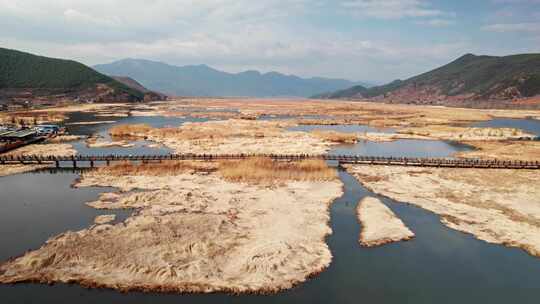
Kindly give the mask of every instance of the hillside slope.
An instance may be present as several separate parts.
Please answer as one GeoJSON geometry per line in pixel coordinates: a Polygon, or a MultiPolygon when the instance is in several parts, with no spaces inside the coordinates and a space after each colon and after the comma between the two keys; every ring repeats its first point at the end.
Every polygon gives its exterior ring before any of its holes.
{"type": "Polygon", "coordinates": [[[468,105],[495,104],[523,100],[540,94],[540,54],[526,54],[501,57],[489,56],[478,56],[471,54],[467,54],[446,65],[431,71],[403,81],[398,80],[386,85],[368,89],[358,88],[352,88],[328,94],[325,98],[371,98],[383,100],[387,102],[427,104],[468,105]]]}
{"type": "Polygon", "coordinates": [[[262,74],[257,71],[249,71],[238,73],[228,73],[214,69],[205,65],[180,66],[174,66],[159,62],[134,59],[126,59],[108,64],[98,65],[93,67],[100,72],[109,75],[124,75],[135,79],[149,89],[173,95],[184,96],[244,96],[261,97],[284,96],[295,96],[306,97],[322,93],[346,88],[357,84],[351,81],[340,79],[314,78],[306,79],[291,75],[285,75],[274,72],[262,74]]]}
{"type": "Polygon", "coordinates": [[[44,57],[9,49],[0,48],[0,95],[1,99],[14,100],[23,99],[56,101],[61,100],[99,101],[121,102],[143,101],[143,93],[127,86],[80,63],[73,61],[44,57]]]}
{"type": "Polygon", "coordinates": [[[149,90],[146,88],[141,84],[135,80],[129,77],[117,76],[111,76],[112,78],[121,83],[133,89],[141,92],[144,93],[144,100],[147,101],[156,101],[167,100],[168,97],[164,94],[157,92],[149,90]]]}

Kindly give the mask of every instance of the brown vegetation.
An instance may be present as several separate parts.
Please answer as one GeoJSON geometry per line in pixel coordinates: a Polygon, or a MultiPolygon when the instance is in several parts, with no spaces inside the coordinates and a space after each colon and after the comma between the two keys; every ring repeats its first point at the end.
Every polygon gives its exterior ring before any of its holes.
{"type": "Polygon", "coordinates": [[[56,123],[64,121],[66,118],[65,114],[54,112],[36,112],[29,111],[25,112],[17,112],[2,114],[0,114],[0,124],[9,124],[17,126],[31,126],[39,124],[48,123],[56,123]]]}
{"type": "Polygon", "coordinates": [[[188,140],[209,139],[213,139],[222,138],[230,136],[234,136],[234,134],[231,134],[230,130],[220,129],[207,130],[200,128],[202,129],[164,128],[158,128],[150,130],[152,131],[148,133],[155,137],[160,138],[174,138],[180,140],[188,140]]]}
{"type": "Polygon", "coordinates": [[[118,162],[106,167],[99,167],[98,174],[117,176],[174,176],[185,173],[204,172],[211,172],[218,171],[227,181],[256,183],[265,182],[304,181],[322,181],[335,180],[337,176],[336,170],[331,168],[322,160],[304,160],[296,162],[288,162],[276,161],[269,158],[259,157],[255,157],[242,160],[233,161],[229,160],[216,163],[200,161],[168,161],[136,164],[128,161],[118,162]]]}
{"type": "Polygon", "coordinates": [[[351,165],[346,168],[365,186],[374,192],[391,198],[397,201],[410,203],[440,215],[442,223],[451,228],[471,234],[487,242],[522,248],[532,255],[540,257],[540,190],[537,186],[540,182],[540,172],[536,170],[478,169],[432,168],[410,168],[404,167],[351,165]]]}
{"type": "Polygon", "coordinates": [[[346,133],[334,131],[316,130],[310,132],[317,137],[323,140],[336,143],[342,143],[353,144],[358,142],[358,135],[354,133],[346,133]]]}
{"type": "Polygon", "coordinates": [[[127,161],[122,161],[106,167],[102,167],[97,170],[99,174],[118,176],[173,176],[188,172],[209,171],[215,170],[217,166],[211,163],[195,161],[165,161],[158,163],[143,163],[137,164],[127,161]]]}
{"type": "Polygon", "coordinates": [[[80,140],[84,138],[84,136],[74,135],[58,135],[47,140],[47,143],[60,143],[71,142],[80,140]]]}
{"type": "Polygon", "coordinates": [[[116,137],[120,138],[125,137],[142,136],[146,133],[153,129],[150,125],[144,124],[133,124],[129,125],[121,125],[115,126],[109,129],[109,133],[112,137],[116,137]]]}
{"type": "Polygon", "coordinates": [[[372,197],[366,197],[357,204],[357,217],[362,226],[362,230],[360,234],[359,241],[362,246],[369,247],[374,247],[395,242],[411,240],[415,235],[402,221],[399,217],[379,199],[372,197]]]}
{"type": "Polygon", "coordinates": [[[457,157],[466,158],[498,159],[503,160],[540,161],[540,141],[464,141],[464,143],[472,146],[477,149],[473,151],[460,152],[456,154],[457,157]]]}
{"type": "Polygon", "coordinates": [[[180,127],[153,128],[145,125],[121,126],[111,129],[110,133],[115,137],[143,137],[148,140],[158,143],[175,150],[176,153],[212,154],[231,154],[235,153],[256,154],[300,154],[308,152],[315,154],[323,153],[329,150],[330,144],[319,139],[305,132],[290,132],[285,129],[295,124],[291,122],[275,121],[258,121],[233,119],[233,120],[204,122],[198,123],[186,123],[180,127]]]}
{"type": "MultiPolygon", "coordinates": [[[[97,224],[77,232],[65,232],[48,240],[42,247],[0,265],[0,283],[34,282],[49,283],[79,283],[87,287],[107,287],[122,291],[139,290],[150,292],[190,292],[271,293],[291,288],[324,270],[330,264],[332,256],[324,238],[331,233],[328,209],[332,201],[342,193],[339,180],[310,182],[291,181],[270,187],[225,181],[218,173],[182,173],[172,176],[162,176],[144,165],[135,169],[123,164],[111,170],[107,169],[85,172],[77,186],[108,186],[118,188],[119,192],[101,195],[99,200],[87,205],[101,209],[134,208],[138,209],[127,220],[117,224],[97,224]],[[126,171],[140,175],[123,175],[126,171]]],[[[101,218],[96,221],[101,223],[109,219],[101,218]]]]}
{"type": "Polygon", "coordinates": [[[396,105],[357,101],[353,102],[345,101],[278,99],[280,100],[256,99],[236,99],[199,98],[195,99],[184,99],[171,101],[166,104],[160,104],[157,108],[164,113],[177,108],[196,110],[215,109],[237,109],[240,113],[249,115],[300,116],[321,116],[322,119],[299,120],[298,124],[333,124],[333,120],[350,124],[367,124],[378,127],[404,127],[434,125],[459,125],[464,126],[476,121],[485,121],[497,117],[519,118],[539,116],[539,111],[527,110],[487,110],[408,105],[396,105]]]}
{"type": "Polygon", "coordinates": [[[24,173],[29,172],[48,167],[48,165],[23,165],[18,164],[14,165],[0,165],[0,177],[24,173]]]}
{"type": "Polygon", "coordinates": [[[45,156],[49,155],[62,156],[71,156],[77,154],[77,152],[71,144],[61,143],[47,143],[43,144],[34,144],[23,146],[14,150],[8,152],[3,155],[10,155],[17,156],[24,155],[28,156],[33,155],[45,156]]]}
{"type": "Polygon", "coordinates": [[[267,158],[251,158],[246,160],[236,161],[224,161],[220,163],[219,171],[224,178],[229,181],[257,183],[261,182],[304,181],[320,181],[333,180],[337,177],[337,173],[335,169],[329,168],[327,164],[322,160],[305,160],[297,162],[283,162],[277,161],[267,158]]]}
{"type": "Polygon", "coordinates": [[[417,136],[422,137],[427,137],[446,140],[456,140],[461,141],[466,140],[475,141],[479,140],[481,141],[504,140],[513,139],[532,138],[535,136],[518,129],[512,128],[473,128],[438,125],[431,125],[422,127],[408,128],[398,131],[398,133],[407,136],[413,137],[417,136]]]}

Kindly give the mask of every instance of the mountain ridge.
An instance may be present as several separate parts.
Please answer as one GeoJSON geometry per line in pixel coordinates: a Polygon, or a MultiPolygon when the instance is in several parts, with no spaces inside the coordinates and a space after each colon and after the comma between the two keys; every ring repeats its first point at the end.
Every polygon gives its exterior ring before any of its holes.
{"type": "Polygon", "coordinates": [[[404,80],[397,80],[388,84],[371,88],[353,87],[323,95],[312,97],[319,98],[328,98],[368,99],[394,103],[435,104],[441,105],[478,106],[500,105],[515,103],[540,95],[540,54],[521,54],[506,56],[475,55],[468,53],[447,64],[432,70],[404,80]]]}
{"type": "Polygon", "coordinates": [[[196,65],[176,66],[157,61],[127,58],[107,64],[94,65],[95,69],[107,75],[118,75],[127,76],[137,80],[146,87],[152,90],[180,96],[239,96],[262,97],[291,96],[308,97],[320,93],[348,87],[357,83],[348,80],[318,77],[302,78],[295,75],[287,75],[274,71],[263,73],[254,70],[250,70],[236,73],[224,72],[204,64],[196,65]]]}
{"type": "Polygon", "coordinates": [[[143,93],[128,87],[108,76],[99,73],[77,61],[46,57],[12,49],[0,48],[0,98],[7,101],[28,100],[53,102],[63,100],[76,100],[97,102],[110,101],[130,102],[143,100],[143,93]]]}
{"type": "Polygon", "coordinates": [[[129,77],[116,76],[112,76],[110,77],[121,83],[131,88],[141,92],[144,94],[144,100],[147,101],[154,101],[158,100],[162,101],[167,100],[168,97],[164,94],[157,92],[149,90],[146,88],[141,84],[135,80],[129,77]]]}

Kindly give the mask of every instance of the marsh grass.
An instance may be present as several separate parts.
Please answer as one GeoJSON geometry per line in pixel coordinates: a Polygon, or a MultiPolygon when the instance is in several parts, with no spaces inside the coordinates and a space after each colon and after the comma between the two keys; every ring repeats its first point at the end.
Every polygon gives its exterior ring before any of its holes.
{"type": "Polygon", "coordinates": [[[214,129],[206,129],[168,128],[160,128],[158,129],[153,129],[149,134],[158,138],[171,138],[183,140],[192,140],[209,139],[222,138],[227,137],[231,135],[226,130],[214,129]]]}
{"type": "Polygon", "coordinates": [[[219,173],[227,180],[237,182],[247,182],[251,183],[272,182],[295,181],[319,181],[332,180],[338,177],[336,170],[331,168],[322,160],[305,160],[297,162],[285,162],[275,161],[269,158],[258,157],[237,161],[222,161],[219,165],[219,173]]]}
{"type": "Polygon", "coordinates": [[[358,142],[358,135],[357,135],[353,133],[345,133],[334,131],[315,130],[310,133],[323,140],[331,142],[340,143],[344,143],[353,144],[358,142]]]}
{"type": "Polygon", "coordinates": [[[322,181],[333,180],[337,178],[337,173],[335,169],[331,168],[322,160],[306,160],[295,162],[290,162],[276,161],[269,158],[259,157],[255,157],[242,160],[226,160],[218,162],[192,161],[164,161],[160,163],[141,163],[137,164],[128,161],[115,163],[110,166],[98,168],[97,170],[99,174],[118,176],[176,176],[180,174],[198,172],[203,172],[207,173],[216,171],[224,178],[229,181],[236,182],[261,183],[268,183],[290,181],[322,181]]]}
{"type": "Polygon", "coordinates": [[[62,122],[67,117],[61,113],[54,113],[32,112],[24,112],[22,113],[14,113],[0,114],[0,124],[10,124],[18,126],[32,126],[37,124],[48,123],[55,123],[62,122]]]}
{"type": "Polygon", "coordinates": [[[102,167],[98,169],[98,173],[116,176],[174,176],[185,173],[192,172],[210,172],[216,170],[216,164],[211,163],[192,161],[164,161],[160,163],[145,163],[135,164],[127,161],[125,162],[119,162],[107,167],[102,167]]]}
{"type": "Polygon", "coordinates": [[[146,124],[132,124],[130,125],[120,125],[112,127],[109,131],[109,133],[112,137],[121,138],[131,137],[138,136],[143,136],[147,133],[154,129],[150,125],[146,124]]]}

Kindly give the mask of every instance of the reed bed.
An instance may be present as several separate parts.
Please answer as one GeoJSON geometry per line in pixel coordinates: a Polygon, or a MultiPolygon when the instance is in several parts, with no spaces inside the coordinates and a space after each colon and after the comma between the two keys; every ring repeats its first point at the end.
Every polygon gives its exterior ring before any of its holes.
{"type": "Polygon", "coordinates": [[[32,126],[37,124],[48,123],[56,123],[64,121],[67,117],[61,113],[53,113],[31,112],[25,112],[23,113],[18,113],[0,114],[0,124],[9,124],[19,126],[32,126]]]}
{"type": "Polygon", "coordinates": [[[217,171],[222,177],[229,181],[236,182],[260,183],[265,182],[301,181],[323,181],[334,180],[338,177],[336,170],[331,168],[322,160],[305,160],[297,162],[287,162],[275,161],[269,158],[258,157],[243,160],[233,161],[208,162],[200,161],[164,161],[160,163],[144,163],[136,164],[128,161],[115,163],[110,166],[104,167],[97,169],[100,174],[115,176],[174,176],[185,173],[194,172],[213,172],[217,171]]]}
{"type": "Polygon", "coordinates": [[[170,138],[186,140],[194,140],[207,139],[222,138],[227,137],[231,135],[228,130],[210,129],[198,129],[176,128],[158,128],[151,130],[150,134],[158,138],[170,138]]]}
{"type": "Polygon", "coordinates": [[[312,134],[321,139],[326,141],[338,143],[344,143],[353,144],[358,142],[358,135],[357,135],[353,133],[345,133],[334,131],[313,130],[312,134]]]}
{"type": "Polygon", "coordinates": [[[260,157],[237,161],[222,161],[219,165],[219,173],[227,180],[237,182],[247,182],[251,183],[270,182],[293,181],[322,181],[333,180],[337,178],[337,174],[336,170],[331,168],[322,160],[305,160],[297,162],[283,162],[275,161],[269,158],[264,158],[260,157]]]}
{"type": "Polygon", "coordinates": [[[119,137],[117,138],[126,137],[143,136],[145,135],[153,129],[150,125],[146,124],[133,124],[129,125],[120,125],[112,127],[109,131],[109,134],[113,137],[119,137]]]}
{"type": "Polygon", "coordinates": [[[116,176],[174,176],[185,173],[192,172],[198,172],[202,171],[207,172],[216,170],[216,165],[212,163],[192,161],[166,161],[159,163],[145,163],[135,164],[127,161],[116,163],[110,166],[98,168],[98,173],[116,176]]]}

